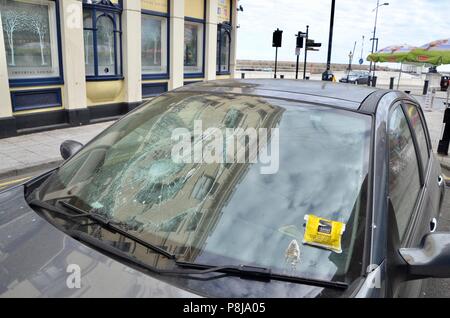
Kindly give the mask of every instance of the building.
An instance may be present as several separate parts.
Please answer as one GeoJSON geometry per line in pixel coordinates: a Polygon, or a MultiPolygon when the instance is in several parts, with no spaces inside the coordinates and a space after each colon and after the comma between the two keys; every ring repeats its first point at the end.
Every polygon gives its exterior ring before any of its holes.
{"type": "Polygon", "coordinates": [[[230,78],[234,76],[236,60],[237,0],[0,0],[0,138],[42,130],[63,127],[83,125],[116,118],[133,109],[147,99],[169,90],[198,81],[230,78]]]}

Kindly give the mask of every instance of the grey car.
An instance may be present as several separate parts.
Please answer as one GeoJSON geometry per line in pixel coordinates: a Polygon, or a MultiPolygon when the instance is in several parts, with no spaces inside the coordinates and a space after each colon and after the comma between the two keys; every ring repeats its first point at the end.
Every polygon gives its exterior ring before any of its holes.
{"type": "Polygon", "coordinates": [[[431,277],[450,278],[450,233],[436,233],[444,191],[444,182],[439,164],[433,154],[427,126],[419,104],[405,93],[324,82],[280,80],[227,80],[193,84],[164,94],[144,104],[118,121],[84,146],[69,140],[61,146],[64,163],[58,168],[0,193],[0,297],[7,297],[402,297],[418,297],[423,279],[431,277]]]}
{"type": "Polygon", "coordinates": [[[345,83],[361,85],[367,85],[369,81],[369,73],[365,71],[351,71],[339,80],[340,83],[345,83]]]}

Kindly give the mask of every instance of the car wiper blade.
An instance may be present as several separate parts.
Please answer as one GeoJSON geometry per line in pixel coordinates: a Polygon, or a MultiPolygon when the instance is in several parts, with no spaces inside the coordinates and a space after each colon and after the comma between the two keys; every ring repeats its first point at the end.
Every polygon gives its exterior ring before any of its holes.
{"type": "Polygon", "coordinates": [[[197,272],[189,272],[190,275],[205,274],[213,273],[214,272],[237,276],[246,279],[256,280],[268,282],[274,280],[294,283],[328,288],[343,289],[347,289],[349,285],[344,282],[336,282],[314,279],[273,273],[270,269],[252,266],[241,265],[239,266],[216,266],[193,263],[176,261],[177,266],[184,268],[197,269],[197,272]]]}
{"type": "Polygon", "coordinates": [[[44,201],[34,199],[30,201],[29,200],[28,205],[32,207],[36,207],[40,208],[65,216],[69,218],[76,218],[89,217],[89,213],[85,213],[71,214],[59,208],[44,201]]]}
{"type": "Polygon", "coordinates": [[[65,207],[79,214],[83,214],[87,213],[91,219],[98,221],[102,225],[107,228],[124,236],[147,248],[152,250],[170,259],[175,260],[175,255],[174,255],[159,247],[139,238],[139,237],[132,235],[127,231],[120,227],[122,226],[126,226],[126,224],[120,222],[116,222],[101,215],[94,213],[84,211],[66,202],[61,201],[60,203],[65,207]]]}
{"type": "Polygon", "coordinates": [[[131,234],[125,230],[120,227],[125,225],[124,224],[107,218],[104,216],[97,213],[87,212],[72,205],[66,202],[60,201],[60,204],[71,211],[77,214],[71,214],[58,207],[52,205],[44,201],[34,199],[29,202],[29,206],[35,206],[65,216],[69,218],[79,218],[83,217],[88,218],[92,220],[97,224],[104,227],[129,239],[168,258],[174,260],[176,256],[159,247],[143,240],[131,234]]]}
{"type": "Polygon", "coordinates": [[[327,288],[344,289],[348,289],[348,284],[340,282],[332,282],[292,276],[283,275],[272,273],[270,269],[251,266],[215,266],[175,261],[175,264],[181,269],[161,269],[151,266],[114,246],[108,244],[83,232],[72,230],[67,233],[72,237],[87,244],[100,249],[123,260],[134,264],[152,273],[164,276],[174,276],[192,279],[197,278],[194,276],[218,273],[224,274],[219,276],[210,277],[207,279],[213,279],[226,276],[236,276],[244,279],[268,282],[274,280],[314,286],[327,288]]]}
{"type": "MultiPolygon", "coordinates": [[[[177,261],[174,257],[175,264],[180,269],[161,269],[151,266],[114,246],[108,244],[83,232],[74,230],[71,230],[67,233],[72,237],[87,244],[100,249],[110,254],[139,266],[153,273],[164,276],[174,276],[192,279],[196,278],[195,276],[208,274],[221,273],[220,278],[227,276],[236,276],[245,279],[265,282],[269,282],[273,280],[288,282],[300,284],[327,288],[342,289],[347,289],[349,284],[341,282],[333,282],[307,278],[284,275],[274,273],[269,269],[258,267],[241,265],[239,266],[216,266],[177,261]]],[[[218,276],[214,276],[207,279],[213,279],[218,278],[218,276]]]]}

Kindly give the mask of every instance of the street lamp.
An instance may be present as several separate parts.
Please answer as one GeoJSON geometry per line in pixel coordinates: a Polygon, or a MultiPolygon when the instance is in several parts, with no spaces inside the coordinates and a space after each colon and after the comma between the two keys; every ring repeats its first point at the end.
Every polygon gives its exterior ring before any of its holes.
{"type": "MultiPolygon", "coordinates": [[[[374,12],[376,11],[374,28],[372,42],[372,49],[371,53],[373,54],[375,51],[375,41],[377,41],[377,45],[376,49],[378,49],[378,40],[376,37],[377,26],[378,16],[378,11],[380,7],[385,6],[389,6],[389,3],[386,3],[380,4],[380,0],[377,0],[377,7],[371,11],[374,12]]],[[[369,70],[369,75],[372,71],[372,64],[373,62],[371,60],[369,70]]],[[[375,77],[375,68],[376,64],[374,64],[373,74],[372,78],[375,77]]],[[[369,84],[370,86],[370,82],[369,80],[369,84]]]]}

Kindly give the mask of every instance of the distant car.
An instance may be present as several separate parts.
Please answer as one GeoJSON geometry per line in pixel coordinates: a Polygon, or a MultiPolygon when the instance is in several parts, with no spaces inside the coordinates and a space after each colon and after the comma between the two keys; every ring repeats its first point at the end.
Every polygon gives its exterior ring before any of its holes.
{"type": "Polygon", "coordinates": [[[61,147],[64,163],[59,167],[0,194],[0,297],[226,297],[392,297],[419,296],[423,278],[450,278],[450,233],[435,233],[444,191],[444,182],[440,166],[431,149],[430,137],[422,111],[416,100],[401,92],[315,81],[273,80],[227,80],[193,84],[164,94],[142,105],[112,125],[84,147],[75,141],[64,142],[61,147]],[[254,162],[228,160],[235,155],[234,133],[240,136],[237,140],[254,162]],[[252,130],[271,133],[256,143],[252,130]],[[216,151],[220,154],[217,161],[211,159],[216,151]],[[258,146],[252,156],[251,145],[258,146]],[[200,158],[209,153],[207,162],[200,158]]]}
{"type": "Polygon", "coordinates": [[[448,90],[450,83],[450,76],[442,76],[441,79],[440,83],[441,91],[447,92],[446,91],[448,90]]]}
{"type": "Polygon", "coordinates": [[[344,75],[339,81],[339,82],[344,83],[354,84],[363,85],[367,85],[369,81],[369,73],[367,72],[353,71],[348,74],[349,75],[344,75]]]}

